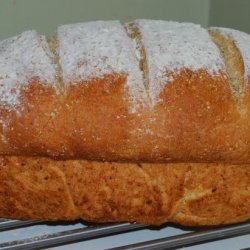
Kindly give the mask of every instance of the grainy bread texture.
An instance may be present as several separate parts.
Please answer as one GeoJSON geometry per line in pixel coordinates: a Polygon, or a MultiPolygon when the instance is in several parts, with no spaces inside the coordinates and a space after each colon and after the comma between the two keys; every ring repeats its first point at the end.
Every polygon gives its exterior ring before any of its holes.
{"type": "Polygon", "coordinates": [[[185,225],[210,225],[232,223],[250,219],[250,165],[197,164],[137,164],[98,162],[93,161],[75,160],[57,161],[46,158],[36,157],[20,157],[8,156],[0,158],[0,217],[13,218],[25,218],[55,220],[70,220],[80,218],[85,220],[98,222],[133,221],[152,224],[161,224],[168,221],[176,222],[185,225]]]}
{"type": "Polygon", "coordinates": [[[249,96],[250,36],[241,32],[229,30],[218,31],[223,42],[223,48],[218,41],[199,25],[163,21],[145,20],[137,20],[124,28],[118,21],[100,21],[60,26],[49,47],[45,38],[34,31],[25,32],[18,36],[0,42],[0,154],[32,156],[33,155],[46,156],[62,159],[80,159],[137,162],[195,162],[250,163],[250,100],[249,96]]]}

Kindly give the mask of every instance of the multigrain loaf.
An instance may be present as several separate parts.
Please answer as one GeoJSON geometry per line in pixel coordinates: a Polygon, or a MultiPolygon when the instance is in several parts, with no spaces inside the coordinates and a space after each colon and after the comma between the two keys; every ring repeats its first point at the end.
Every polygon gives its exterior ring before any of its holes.
{"type": "Polygon", "coordinates": [[[195,24],[148,20],[137,20],[123,27],[118,21],[100,21],[61,26],[49,44],[45,38],[34,31],[27,31],[16,37],[0,42],[0,82],[1,86],[0,109],[0,154],[19,155],[34,155],[54,157],[60,159],[79,158],[83,159],[133,162],[137,161],[150,162],[213,162],[250,163],[249,88],[249,72],[250,36],[241,32],[229,30],[218,33],[218,29],[212,29],[210,36],[208,31],[195,24]]]}
{"type": "Polygon", "coordinates": [[[196,24],[148,20],[137,20],[123,26],[117,21],[99,21],[61,26],[49,41],[35,31],[27,31],[18,36],[0,42],[0,217],[28,219],[65,220],[82,219],[95,222],[132,221],[158,225],[168,221],[189,225],[212,225],[232,223],[250,219],[250,125],[250,36],[242,32],[224,28],[211,28],[207,30],[196,24]]]}
{"type": "Polygon", "coordinates": [[[169,221],[187,225],[211,225],[232,223],[246,220],[250,218],[250,165],[210,164],[183,164],[179,163],[173,164],[137,164],[100,162],[80,160],[62,160],[58,161],[41,157],[29,157],[1,156],[0,161],[0,217],[11,218],[58,220],[71,220],[81,218],[88,221],[101,222],[134,221],[157,225],[169,221]]]}

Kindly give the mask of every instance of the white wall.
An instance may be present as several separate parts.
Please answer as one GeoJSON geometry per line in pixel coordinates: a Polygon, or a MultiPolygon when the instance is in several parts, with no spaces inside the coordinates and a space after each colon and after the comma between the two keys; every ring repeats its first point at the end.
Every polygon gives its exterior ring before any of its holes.
{"type": "Polygon", "coordinates": [[[0,0],[0,39],[15,35],[27,29],[35,29],[44,34],[51,35],[55,30],[57,26],[62,24],[102,19],[118,19],[123,22],[139,18],[145,18],[169,20],[186,21],[198,23],[204,26],[208,26],[209,14],[209,0],[0,0]]]}

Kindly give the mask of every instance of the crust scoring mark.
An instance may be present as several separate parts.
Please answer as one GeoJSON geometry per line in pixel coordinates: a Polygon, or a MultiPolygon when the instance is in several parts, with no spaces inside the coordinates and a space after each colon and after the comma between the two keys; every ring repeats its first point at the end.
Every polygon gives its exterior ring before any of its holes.
{"type": "Polygon", "coordinates": [[[222,57],[224,61],[226,69],[226,71],[229,77],[230,86],[233,94],[237,102],[241,102],[240,101],[244,93],[244,63],[239,49],[236,45],[234,40],[232,37],[226,36],[221,33],[215,28],[210,28],[209,31],[211,37],[214,42],[219,49],[222,57]]]}
{"type": "Polygon", "coordinates": [[[52,56],[51,57],[55,65],[55,72],[56,70],[55,79],[55,85],[59,93],[64,94],[65,92],[65,85],[63,79],[62,72],[62,68],[60,62],[58,51],[58,42],[56,37],[55,35],[51,37],[48,42],[52,56]]]}

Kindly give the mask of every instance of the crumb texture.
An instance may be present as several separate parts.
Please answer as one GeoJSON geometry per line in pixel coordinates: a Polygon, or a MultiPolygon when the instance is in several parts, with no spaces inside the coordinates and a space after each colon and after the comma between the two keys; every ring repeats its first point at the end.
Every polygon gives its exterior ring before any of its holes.
{"type": "Polygon", "coordinates": [[[40,35],[35,31],[26,31],[19,35],[2,41],[0,41],[0,102],[11,106],[15,106],[19,104],[20,88],[27,84],[34,78],[38,78],[40,82],[47,84],[53,84],[55,80],[55,69],[51,57],[52,56],[45,37],[40,35]]]}

